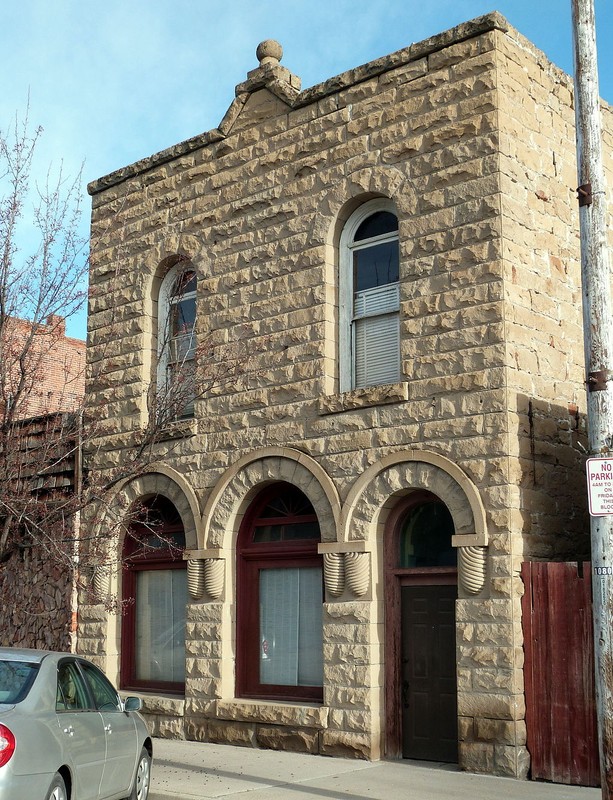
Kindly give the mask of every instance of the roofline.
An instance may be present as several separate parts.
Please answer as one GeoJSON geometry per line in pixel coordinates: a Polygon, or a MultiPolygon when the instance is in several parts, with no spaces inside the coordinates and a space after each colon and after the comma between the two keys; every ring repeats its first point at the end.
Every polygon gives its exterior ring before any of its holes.
{"type": "MultiPolygon", "coordinates": [[[[342,73],[299,93],[290,108],[300,108],[315,102],[327,96],[419,59],[450,46],[494,30],[499,30],[505,33],[515,30],[500,12],[494,11],[459,25],[402,49],[342,73]]],[[[223,122],[219,126],[110,173],[89,183],[87,187],[88,193],[93,196],[111,187],[206,146],[224,139],[226,135],[222,130],[223,122]]]]}

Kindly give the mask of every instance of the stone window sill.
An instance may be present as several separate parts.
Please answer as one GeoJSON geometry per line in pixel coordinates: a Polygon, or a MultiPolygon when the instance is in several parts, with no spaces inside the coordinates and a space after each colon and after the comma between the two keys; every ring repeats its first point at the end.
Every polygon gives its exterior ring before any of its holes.
{"type": "Polygon", "coordinates": [[[215,714],[218,719],[234,721],[251,722],[323,729],[327,727],[329,707],[324,706],[243,699],[234,699],[232,700],[217,700],[215,714]]]}
{"type": "Polygon", "coordinates": [[[319,415],[325,415],[337,413],[349,410],[364,408],[380,405],[404,402],[408,400],[408,382],[393,383],[357,389],[342,393],[321,397],[319,401],[319,415]]]}
{"type": "Polygon", "coordinates": [[[130,696],[135,696],[140,698],[142,702],[142,713],[149,714],[162,714],[176,716],[184,716],[185,700],[184,696],[155,694],[139,691],[122,690],[119,694],[123,697],[130,696]]]}
{"type": "Polygon", "coordinates": [[[160,433],[158,438],[160,441],[164,441],[190,437],[195,435],[197,432],[197,423],[194,418],[190,418],[176,421],[168,424],[160,433]]]}

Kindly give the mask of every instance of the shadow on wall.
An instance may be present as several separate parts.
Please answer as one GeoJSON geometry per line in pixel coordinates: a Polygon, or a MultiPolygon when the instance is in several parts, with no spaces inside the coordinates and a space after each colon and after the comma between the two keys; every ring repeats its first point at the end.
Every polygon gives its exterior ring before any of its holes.
{"type": "MultiPolygon", "coordinates": [[[[525,560],[569,561],[590,559],[590,532],[585,471],[585,463],[587,456],[587,417],[574,402],[563,406],[522,395],[516,395],[516,428],[519,463],[519,474],[511,477],[511,483],[519,487],[525,560]]],[[[515,433],[511,430],[511,443],[515,433]]]]}

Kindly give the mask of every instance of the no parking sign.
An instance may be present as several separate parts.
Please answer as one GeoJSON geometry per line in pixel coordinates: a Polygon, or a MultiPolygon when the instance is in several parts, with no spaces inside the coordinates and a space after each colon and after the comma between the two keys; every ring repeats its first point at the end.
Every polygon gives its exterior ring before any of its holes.
{"type": "Polygon", "coordinates": [[[586,465],[587,473],[589,508],[590,515],[595,516],[603,516],[613,514],[613,459],[609,458],[589,458],[586,465]]]}

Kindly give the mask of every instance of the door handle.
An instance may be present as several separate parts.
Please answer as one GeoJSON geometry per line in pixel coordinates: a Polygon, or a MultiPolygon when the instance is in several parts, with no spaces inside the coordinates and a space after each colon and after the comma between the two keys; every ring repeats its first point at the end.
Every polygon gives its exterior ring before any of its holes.
{"type": "Polygon", "coordinates": [[[110,734],[111,732],[112,734],[112,728],[111,724],[108,724],[104,726],[104,728],[105,732],[110,734]]]}
{"type": "Polygon", "coordinates": [[[71,736],[75,735],[74,734],[74,729],[72,725],[69,726],[63,729],[63,732],[68,735],[71,736]]]}

